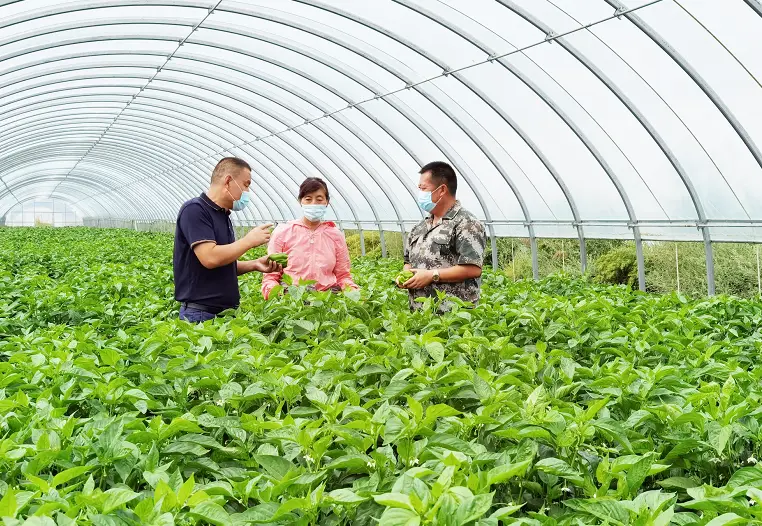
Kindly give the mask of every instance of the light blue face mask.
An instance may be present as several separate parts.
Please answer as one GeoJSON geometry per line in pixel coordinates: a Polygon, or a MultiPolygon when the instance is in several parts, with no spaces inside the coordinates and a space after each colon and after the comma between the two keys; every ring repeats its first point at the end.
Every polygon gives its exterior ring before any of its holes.
{"type": "MultiPolygon", "coordinates": [[[[245,209],[249,205],[250,201],[250,191],[242,191],[241,197],[237,200],[234,200],[232,208],[233,211],[241,211],[245,209]]],[[[240,190],[241,188],[239,184],[234,180],[233,181],[240,190]]]]}
{"type": "Polygon", "coordinates": [[[321,221],[325,216],[327,212],[328,206],[326,205],[302,205],[302,209],[304,217],[309,221],[314,222],[321,221]]]}
{"type": "MultiPolygon", "coordinates": [[[[438,203],[432,202],[432,195],[433,191],[428,191],[419,190],[417,199],[419,207],[424,211],[428,213],[431,213],[438,203]]],[[[440,187],[438,187],[434,191],[435,191],[440,187]]]]}

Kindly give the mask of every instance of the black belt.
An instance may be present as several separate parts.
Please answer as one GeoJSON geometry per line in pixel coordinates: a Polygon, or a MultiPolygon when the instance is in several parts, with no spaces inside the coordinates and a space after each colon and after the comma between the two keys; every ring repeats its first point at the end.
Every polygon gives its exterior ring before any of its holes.
{"type": "Polygon", "coordinates": [[[200,311],[212,314],[218,314],[222,312],[227,309],[217,307],[213,307],[201,304],[190,302],[184,302],[180,305],[187,309],[191,309],[200,311]]]}

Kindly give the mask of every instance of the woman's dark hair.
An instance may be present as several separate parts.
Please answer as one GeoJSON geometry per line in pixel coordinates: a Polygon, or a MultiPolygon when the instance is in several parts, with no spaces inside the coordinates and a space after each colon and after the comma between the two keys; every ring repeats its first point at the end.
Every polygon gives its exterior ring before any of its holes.
{"type": "Polygon", "coordinates": [[[326,183],[320,178],[315,177],[311,177],[306,179],[301,185],[299,190],[298,199],[300,202],[306,196],[312,193],[320,190],[324,190],[325,194],[327,200],[330,200],[329,191],[326,183]]]}

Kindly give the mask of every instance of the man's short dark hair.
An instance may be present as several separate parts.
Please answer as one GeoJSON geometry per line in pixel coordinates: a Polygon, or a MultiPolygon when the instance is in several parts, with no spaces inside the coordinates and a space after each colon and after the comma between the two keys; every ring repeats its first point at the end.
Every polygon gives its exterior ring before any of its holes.
{"type": "Polygon", "coordinates": [[[306,196],[312,193],[320,190],[324,190],[325,194],[327,200],[330,200],[329,192],[328,187],[324,180],[320,178],[314,177],[310,177],[305,180],[301,185],[299,191],[298,197],[298,201],[301,201],[306,196]]]}
{"type": "Polygon", "coordinates": [[[213,171],[211,181],[216,182],[221,180],[228,175],[234,177],[240,170],[244,169],[251,171],[250,165],[242,159],[235,157],[226,157],[219,161],[213,171]]]}
{"type": "Polygon", "coordinates": [[[457,176],[452,166],[445,162],[439,161],[426,164],[420,171],[419,174],[424,174],[429,171],[433,183],[438,187],[443,184],[447,186],[449,193],[453,196],[455,196],[457,192],[457,176]]]}

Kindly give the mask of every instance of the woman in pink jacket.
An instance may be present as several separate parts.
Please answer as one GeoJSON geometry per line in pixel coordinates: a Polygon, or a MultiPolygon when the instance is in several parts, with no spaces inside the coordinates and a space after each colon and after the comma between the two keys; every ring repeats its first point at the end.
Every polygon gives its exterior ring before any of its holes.
{"type": "Polygon", "coordinates": [[[294,284],[301,280],[313,280],[315,289],[320,291],[331,290],[338,291],[347,288],[358,289],[350,274],[351,265],[346,242],[343,234],[333,222],[323,221],[329,202],[329,192],[326,184],[321,178],[307,178],[300,187],[298,199],[302,207],[303,217],[279,226],[273,232],[268,245],[268,254],[284,252],[288,254],[288,267],[282,272],[264,274],[262,288],[263,295],[267,300],[273,288],[280,284],[283,272],[292,277],[294,284]]]}

